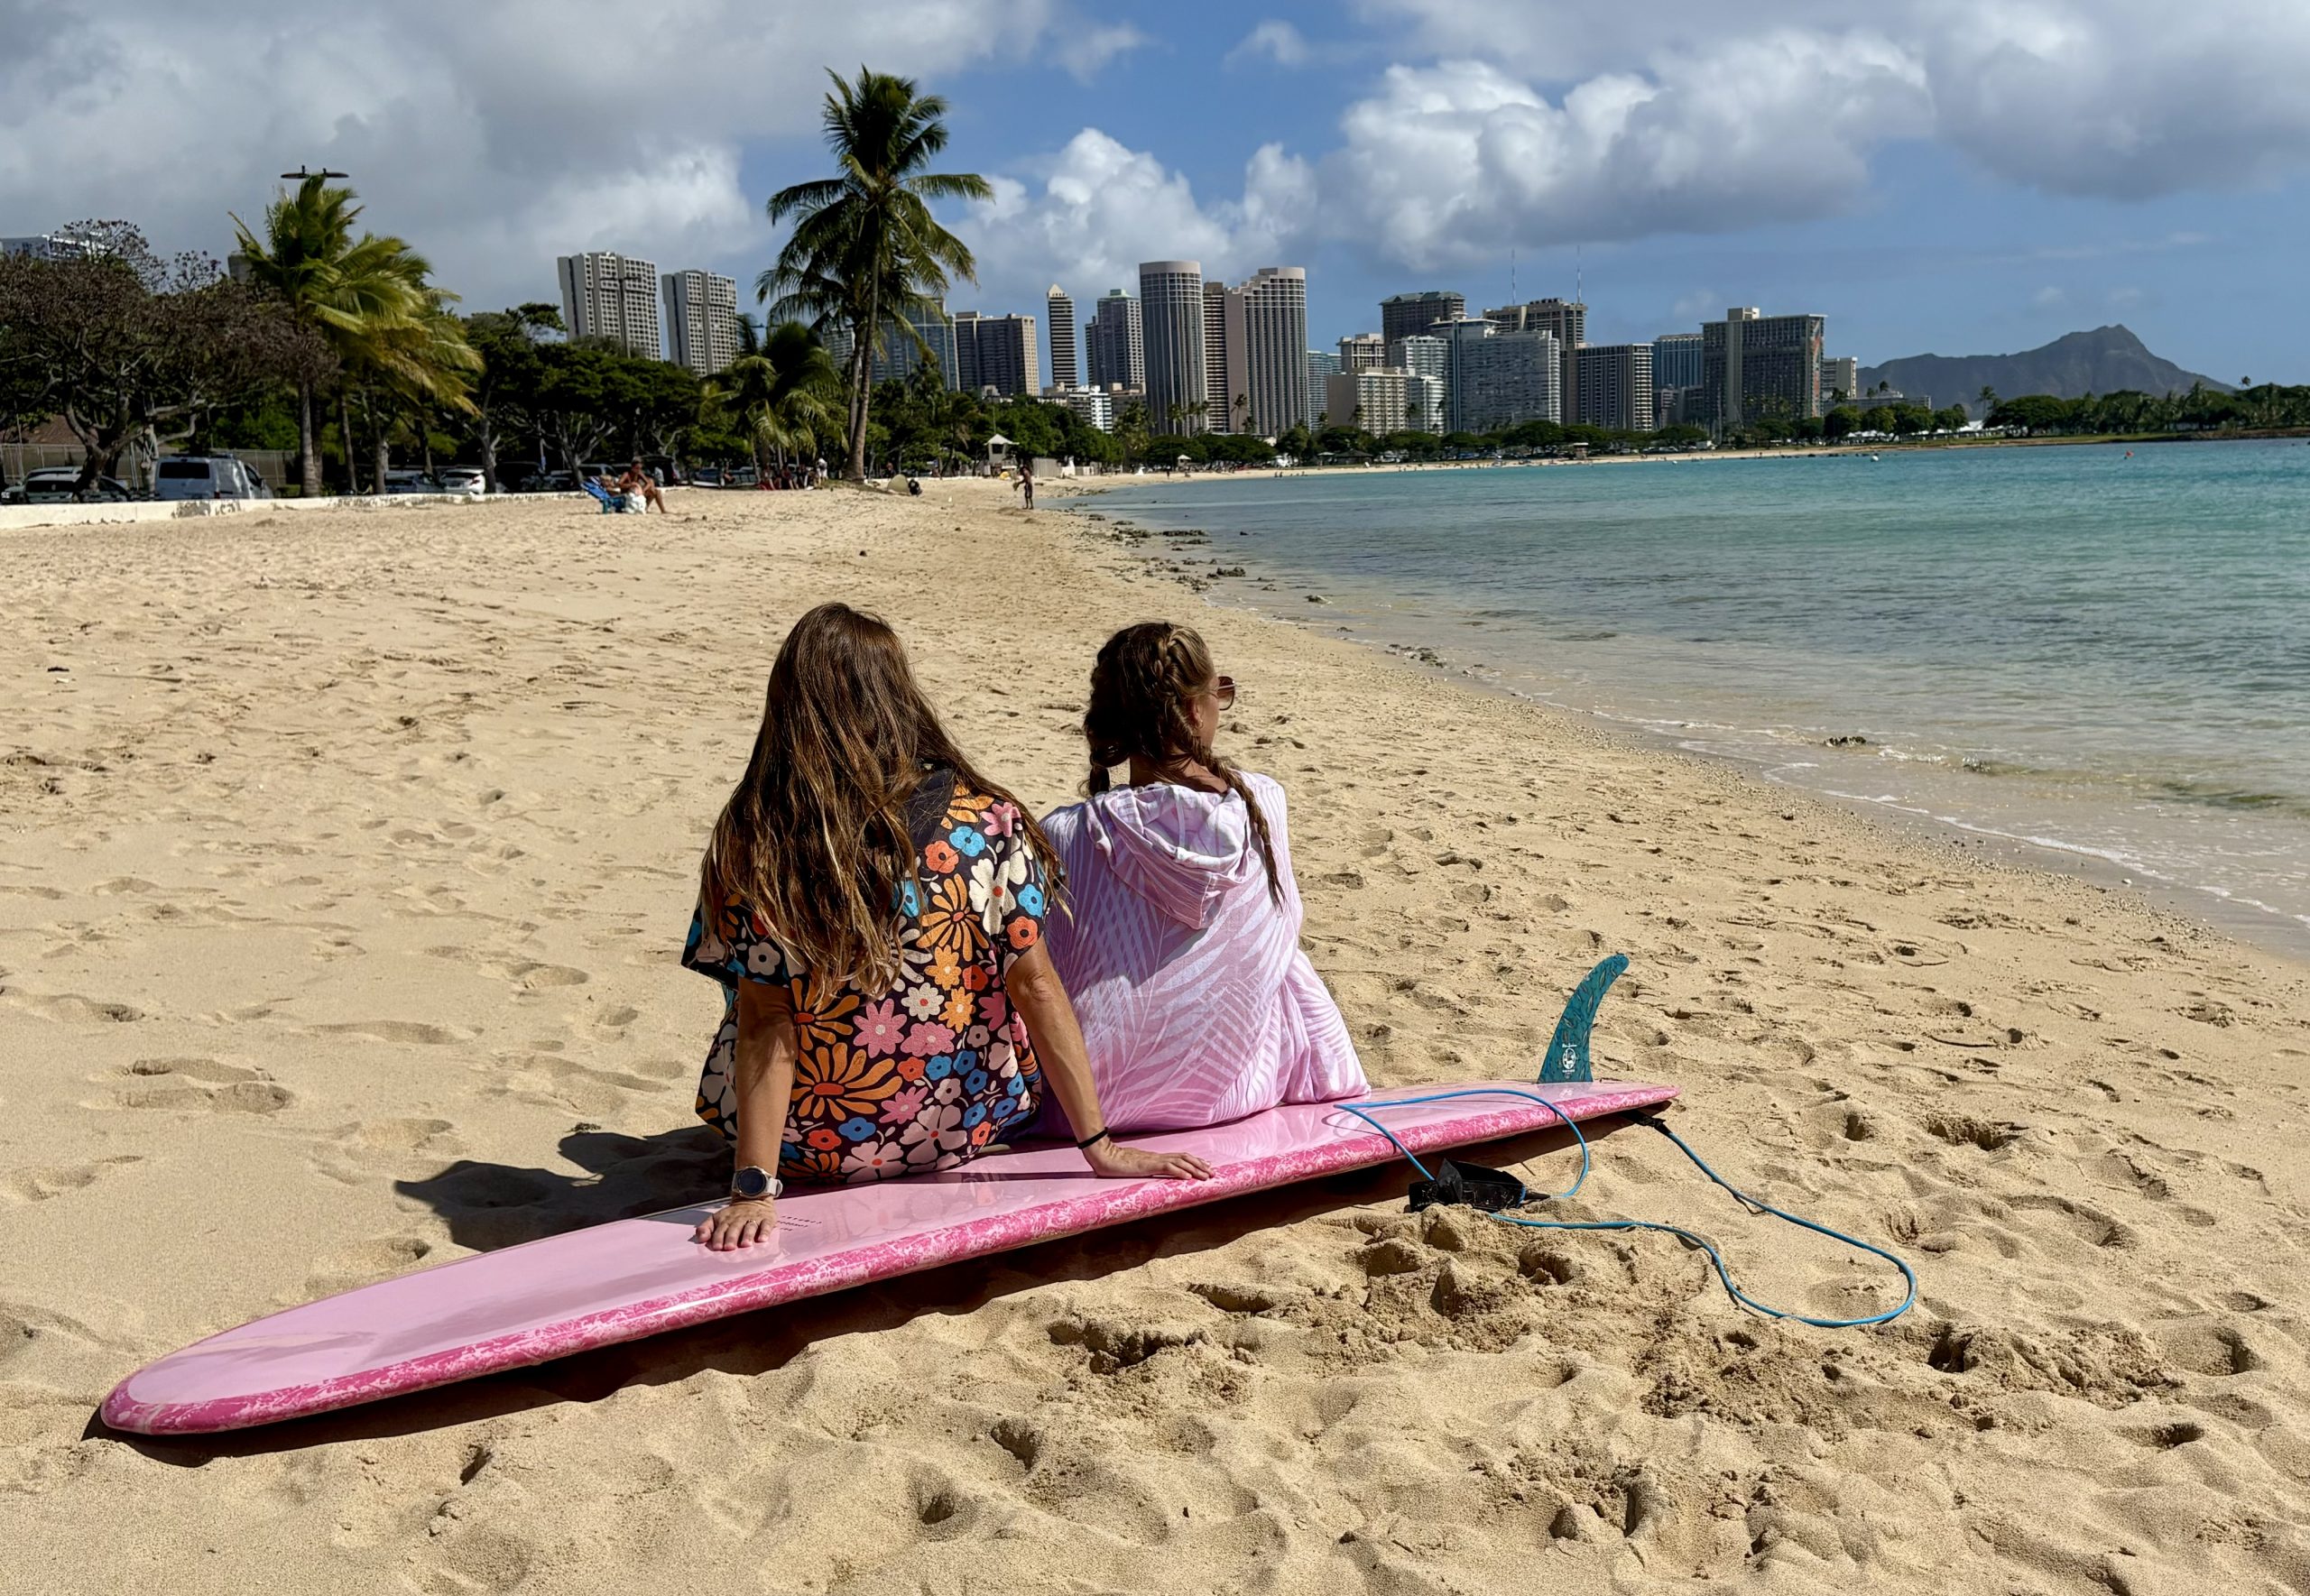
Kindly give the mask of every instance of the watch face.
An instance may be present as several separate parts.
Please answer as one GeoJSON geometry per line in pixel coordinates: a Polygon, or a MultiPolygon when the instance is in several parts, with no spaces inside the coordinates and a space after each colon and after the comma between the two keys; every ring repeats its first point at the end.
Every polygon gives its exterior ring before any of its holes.
{"type": "Polygon", "coordinates": [[[756,1200],[769,1194],[772,1186],[772,1177],[768,1172],[757,1167],[747,1167],[737,1171],[733,1181],[733,1193],[743,1199],[756,1200]]]}

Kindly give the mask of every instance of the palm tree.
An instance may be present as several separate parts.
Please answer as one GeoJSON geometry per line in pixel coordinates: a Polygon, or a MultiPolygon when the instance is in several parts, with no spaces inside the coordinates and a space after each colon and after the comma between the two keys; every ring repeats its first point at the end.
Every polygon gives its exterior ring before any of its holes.
{"type": "Polygon", "coordinates": [[[862,68],[852,81],[829,72],[835,88],[826,97],[821,123],[839,174],[781,189],[766,204],[771,221],[795,225],[775,264],[759,276],[756,292],[778,318],[805,320],[814,331],[842,328],[850,333],[848,478],[864,477],[872,361],[886,324],[930,307],[947,290],[950,275],[975,281],[975,260],[966,245],[934,220],[929,201],[991,198],[992,187],[978,174],[930,173],[924,169],[947,145],[946,101],[919,94],[913,80],[862,68]]]}
{"type": "Polygon", "coordinates": [[[842,423],[835,400],[842,376],[816,336],[799,321],[782,321],[763,337],[748,318],[741,316],[740,355],[707,383],[709,402],[733,419],[750,438],[759,472],[768,469],[767,451],[775,449],[782,458],[787,452],[815,447],[842,423]]]}
{"type": "Polygon", "coordinates": [[[1982,416],[1984,420],[1996,410],[2000,399],[1992,385],[1984,384],[1978,392],[1977,399],[1982,408],[1982,416]]]}
{"type": "MultiPolygon", "coordinates": [[[[237,250],[253,281],[283,300],[298,318],[321,334],[347,369],[380,363],[426,387],[434,380],[420,374],[437,358],[455,359],[453,348],[465,346],[461,331],[452,336],[431,325],[442,304],[427,284],[430,268],[398,237],[364,233],[356,241],[352,229],[361,212],[351,189],[329,187],[321,176],[310,176],[291,194],[282,194],[267,208],[262,240],[235,215],[237,250]]],[[[313,383],[300,383],[300,485],[304,495],[320,493],[313,383]]],[[[348,478],[353,471],[350,436],[345,439],[348,478]]]]}
{"type": "Polygon", "coordinates": [[[374,433],[374,486],[382,492],[389,466],[390,423],[396,419],[410,423],[422,445],[430,414],[440,411],[467,415],[475,413],[471,380],[482,368],[482,358],[467,339],[463,324],[449,309],[457,297],[426,283],[430,270],[421,259],[404,251],[398,263],[426,307],[410,318],[376,327],[363,342],[356,355],[356,371],[365,378],[365,411],[374,405],[383,416],[374,433]]]}

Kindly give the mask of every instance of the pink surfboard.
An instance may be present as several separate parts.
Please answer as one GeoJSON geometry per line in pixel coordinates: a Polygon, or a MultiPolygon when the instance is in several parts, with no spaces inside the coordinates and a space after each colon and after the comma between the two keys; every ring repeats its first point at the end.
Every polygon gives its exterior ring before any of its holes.
{"type": "MultiPolygon", "coordinates": [[[[149,1434],[208,1433],[277,1422],[403,1394],[1217,1200],[1386,1162],[1399,1157],[1384,1137],[1332,1105],[1290,1105],[1207,1130],[1131,1137],[1133,1146],[1202,1156],[1217,1172],[1211,1181],[1100,1180],[1071,1146],[993,1155],[941,1175],[798,1193],[780,1200],[775,1240],[739,1251],[710,1252],[689,1239],[710,1203],[604,1224],[450,1262],[270,1315],[196,1343],[133,1373],[105,1399],[101,1417],[115,1429],[149,1434]]],[[[1667,1102],[1677,1089],[1640,1083],[1586,1081],[1551,1084],[1488,1083],[1451,1089],[1485,1095],[1390,1108],[1389,1094],[1362,1102],[1414,1152],[1449,1149],[1545,1129],[1558,1121],[1538,1096],[1578,1121],[1667,1102]]]]}

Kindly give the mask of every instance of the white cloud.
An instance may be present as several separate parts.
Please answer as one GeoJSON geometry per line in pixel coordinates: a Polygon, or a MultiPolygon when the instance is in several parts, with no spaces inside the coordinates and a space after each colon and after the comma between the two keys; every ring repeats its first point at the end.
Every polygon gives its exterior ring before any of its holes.
{"type": "Polygon", "coordinates": [[[1294,69],[1306,65],[1314,54],[1308,41],[1292,23],[1276,18],[1261,21],[1227,53],[1223,63],[1230,68],[1268,60],[1282,68],[1294,69]]]}
{"type": "Polygon", "coordinates": [[[1148,36],[1126,22],[1059,30],[1055,36],[1055,54],[1067,71],[1080,81],[1088,81],[1119,55],[1149,43],[1148,36]]]}
{"type": "MultiPolygon", "coordinates": [[[[1845,0],[1668,0],[1615,9],[1559,0],[1357,0],[1365,18],[1400,28],[1401,42],[1428,59],[1474,56],[1536,81],[1558,86],[1634,71],[1658,79],[1746,77],[1742,47],[1764,37],[1806,38],[1833,55],[1862,41],[1900,63],[1885,79],[1833,84],[1818,124],[1825,135],[1866,148],[1907,130],[1936,135],[2000,177],[2056,193],[2136,199],[2190,189],[2259,182],[2310,164],[2310,14],[2299,0],[1878,0],[1861,17],[1845,0]],[[1931,114],[1915,126],[1918,90],[1931,114]],[[1699,69],[1680,75],[1675,60],[1699,69]]],[[[1720,83],[1720,92],[1775,107],[1774,121],[1801,121],[1811,93],[1799,79],[1720,83]]]]}
{"type": "MultiPolygon", "coordinates": [[[[255,223],[284,170],[321,162],[350,171],[373,227],[407,236],[474,309],[554,296],[553,255],[588,246],[631,249],[665,266],[762,263],[774,241],[761,210],[762,178],[741,180],[742,152],[765,141],[790,141],[812,164],[826,62],[851,70],[863,59],[938,88],[958,69],[1052,52],[1086,72],[1139,42],[1136,31],[1079,16],[1065,0],[857,0],[836,6],[683,0],[643,14],[609,0],[500,0],[489,5],[414,0],[392,8],[252,0],[229,7],[129,0],[81,8],[37,0],[0,0],[0,203],[7,231],[34,231],[89,216],[128,217],[166,247],[228,248],[227,208],[255,223]]],[[[987,152],[958,153],[955,165],[984,170],[987,152]]]]}
{"type": "Polygon", "coordinates": [[[1664,59],[1648,71],[1594,75],[1552,97],[1502,68],[1470,59],[1388,69],[1376,94],[1351,105],[1341,120],[1343,145],[1324,160],[1325,214],[1400,264],[1421,268],[1493,259],[1513,245],[1631,238],[1669,231],[1719,232],[1851,209],[1868,191],[1867,138],[1924,131],[1931,110],[1915,64],[1885,42],[1863,33],[1832,39],[1787,31],[1664,59]]]}
{"type": "Polygon", "coordinates": [[[978,287],[959,287],[949,301],[959,308],[1030,306],[1054,279],[1085,300],[1116,286],[1136,294],[1138,264],[1146,259],[1199,259],[1207,277],[1247,275],[1261,264],[1290,263],[1308,235],[1317,204],[1317,176],[1307,163],[1272,144],[1257,150],[1246,165],[1241,195],[1206,202],[1197,197],[1188,180],[1149,152],[1132,150],[1099,129],[1085,128],[1032,171],[1033,183],[1009,175],[994,178],[995,198],[971,208],[954,226],[978,257],[978,287]]]}
{"type": "Polygon", "coordinates": [[[2046,285],[2038,289],[2030,296],[2029,304],[2031,309],[2041,312],[2060,309],[2067,304],[2068,297],[2066,291],[2058,286],[2046,285]]]}

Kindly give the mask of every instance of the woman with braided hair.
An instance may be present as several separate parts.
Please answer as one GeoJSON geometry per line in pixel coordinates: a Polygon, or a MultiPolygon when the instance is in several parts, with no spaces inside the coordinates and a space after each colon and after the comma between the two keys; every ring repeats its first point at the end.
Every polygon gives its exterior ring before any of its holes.
{"type": "Polygon", "coordinates": [[[1067,879],[1070,909],[1049,921],[1046,942],[1085,1035],[1089,1067],[1109,1124],[1141,1130],[1216,1124],[1285,1102],[1329,1101],[1363,1095],[1367,1086],[1337,1007],[1298,943],[1303,911],[1290,867],[1284,791],[1270,778],[1240,771],[1213,748],[1222,712],[1235,702],[1235,683],[1216,672],[1204,639],[1185,625],[1148,622],[1114,634],[1098,654],[1084,728],[1090,754],[1086,801],[1054,811],[1042,825],[1067,879]]]}

